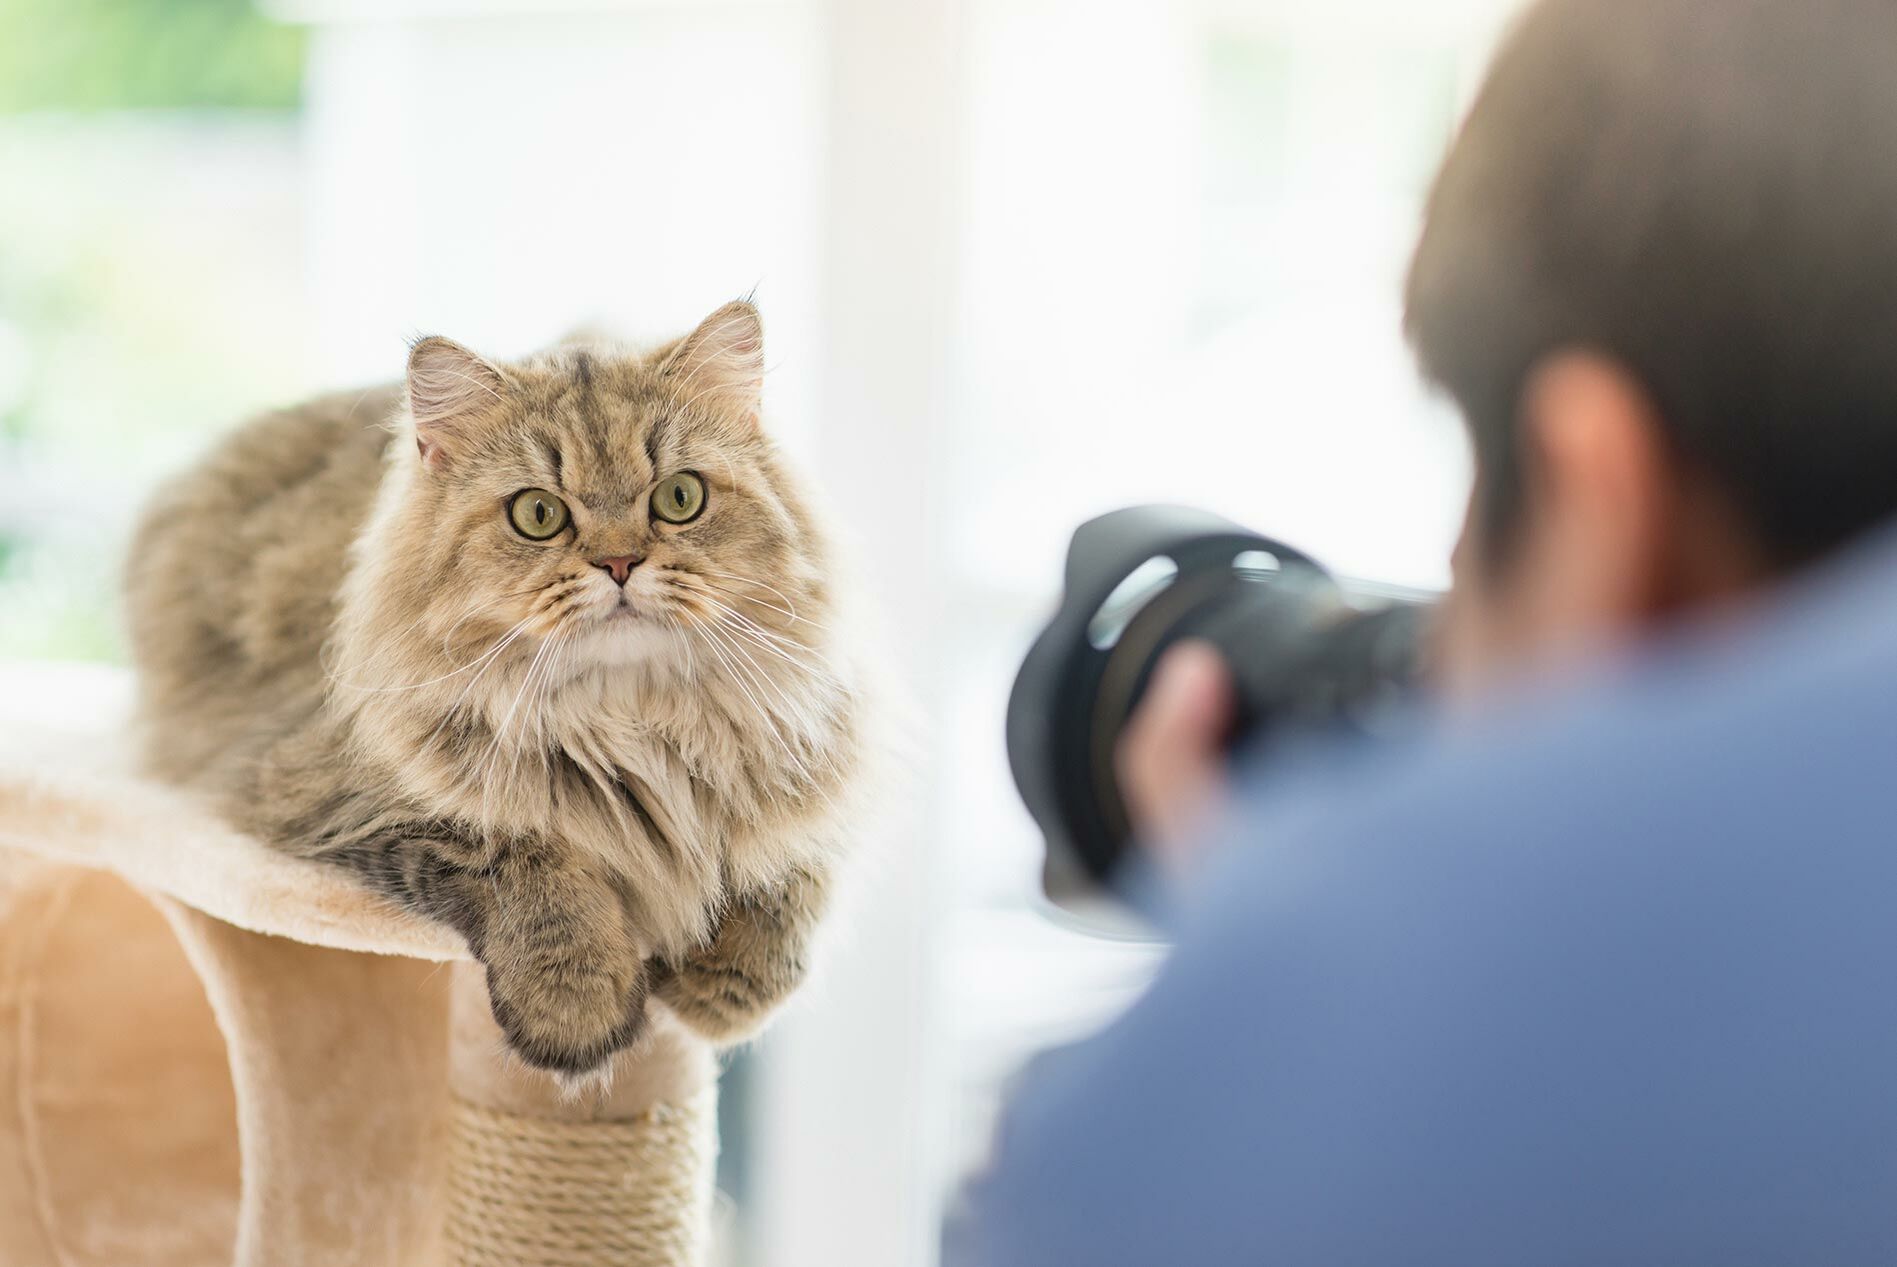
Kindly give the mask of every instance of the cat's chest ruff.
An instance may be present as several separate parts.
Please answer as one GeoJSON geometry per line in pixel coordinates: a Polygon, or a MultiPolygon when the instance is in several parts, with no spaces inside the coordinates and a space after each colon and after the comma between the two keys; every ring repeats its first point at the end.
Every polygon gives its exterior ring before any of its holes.
{"type": "Polygon", "coordinates": [[[563,797],[603,798],[650,826],[652,819],[696,832],[715,834],[721,809],[744,797],[742,763],[729,758],[740,747],[736,739],[707,724],[682,729],[630,710],[600,707],[583,716],[568,716],[548,729],[545,766],[520,770],[522,777],[552,777],[556,802],[563,797]]]}
{"type": "Polygon", "coordinates": [[[657,706],[603,692],[597,697],[577,703],[569,700],[546,728],[546,742],[552,748],[593,764],[636,772],[654,767],[682,767],[697,776],[716,777],[703,767],[720,752],[734,750],[737,740],[708,717],[699,716],[691,726],[677,725],[678,706],[670,701],[657,706]]]}

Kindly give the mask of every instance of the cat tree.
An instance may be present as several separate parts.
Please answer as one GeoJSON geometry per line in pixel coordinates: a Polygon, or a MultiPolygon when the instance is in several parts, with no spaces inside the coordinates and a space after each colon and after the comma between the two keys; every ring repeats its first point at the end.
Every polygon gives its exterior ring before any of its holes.
{"type": "Polygon", "coordinates": [[[660,1015],[640,1048],[621,1056],[605,1098],[566,1104],[548,1080],[505,1058],[476,966],[457,936],[367,894],[341,873],[279,854],[222,826],[180,796],[146,782],[0,767],[0,1262],[10,1267],[451,1267],[697,1266],[704,1256],[715,1149],[715,1060],[706,1045],[660,1015]]]}

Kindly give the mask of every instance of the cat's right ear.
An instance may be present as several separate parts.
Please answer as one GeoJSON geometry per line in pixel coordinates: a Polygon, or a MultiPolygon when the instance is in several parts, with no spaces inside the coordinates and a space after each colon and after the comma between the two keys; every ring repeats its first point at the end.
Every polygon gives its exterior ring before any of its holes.
{"type": "Polygon", "coordinates": [[[489,362],[459,344],[438,336],[430,336],[417,341],[410,350],[407,371],[407,395],[422,463],[433,471],[449,461],[461,430],[497,409],[504,402],[508,384],[500,371],[489,362]]]}

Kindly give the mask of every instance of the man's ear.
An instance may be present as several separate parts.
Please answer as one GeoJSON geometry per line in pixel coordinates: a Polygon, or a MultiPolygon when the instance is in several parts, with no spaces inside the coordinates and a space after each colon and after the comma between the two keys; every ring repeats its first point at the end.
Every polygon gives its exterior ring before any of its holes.
{"type": "Polygon", "coordinates": [[[1616,362],[1595,352],[1568,350],[1548,357],[1531,369],[1522,396],[1523,448],[1528,488],[1523,529],[1531,546],[1521,562],[1538,574],[1514,579],[1539,594],[1537,617],[1550,641],[1614,639],[1620,633],[1652,622],[1669,602],[1678,562],[1674,533],[1683,494],[1656,408],[1643,387],[1616,362]]]}
{"type": "Polygon", "coordinates": [[[407,369],[407,395],[421,458],[428,469],[441,469],[450,459],[470,426],[497,410],[506,400],[507,382],[500,370],[463,346],[437,335],[418,340],[411,349],[407,369]]]}
{"type": "Polygon", "coordinates": [[[721,413],[755,420],[759,411],[764,370],[762,321],[756,307],[747,301],[732,301],[714,312],[672,350],[660,368],[660,377],[670,381],[686,403],[699,402],[721,413]]]}

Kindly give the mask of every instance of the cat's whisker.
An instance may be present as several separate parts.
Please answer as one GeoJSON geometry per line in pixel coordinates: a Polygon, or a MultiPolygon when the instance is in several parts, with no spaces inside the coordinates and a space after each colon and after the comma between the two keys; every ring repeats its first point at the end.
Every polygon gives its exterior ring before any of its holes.
{"type": "Polygon", "coordinates": [[[709,582],[703,582],[706,590],[723,596],[735,602],[752,604],[765,609],[790,622],[797,622],[794,613],[775,604],[748,594],[740,594],[726,587],[715,585],[709,582]]]}
{"type": "MultiPolygon", "coordinates": [[[[769,653],[778,661],[789,666],[798,673],[818,677],[812,670],[775,649],[748,636],[744,630],[721,621],[718,627],[724,631],[727,638],[734,639],[740,647],[746,646],[769,653]]],[[[785,708],[800,714],[806,713],[809,709],[796,705],[786,697],[782,702],[785,708]]],[[[784,689],[780,683],[772,682],[773,686],[781,695],[784,689]]],[[[755,659],[747,649],[746,654],[755,663],[755,659]]]]}
{"type": "MultiPolygon", "coordinates": [[[[346,416],[353,419],[363,402],[369,395],[377,390],[377,385],[372,385],[361,390],[354,399],[346,412],[346,416]]],[[[399,413],[372,425],[383,428],[392,430],[394,422],[400,417],[399,413]]]]}
{"type": "Polygon", "coordinates": [[[571,636],[562,636],[555,655],[542,679],[542,685],[535,702],[536,728],[542,737],[541,754],[545,765],[545,737],[549,731],[548,716],[551,710],[554,696],[561,684],[561,675],[566,671],[573,646],[571,636]]]}
{"type": "Polygon", "coordinates": [[[448,644],[457,630],[470,619],[507,606],[516,600],[529,599],[543,591],[547,587],[540,585],[535,585],[519,590],[497,594],[459,616],[443,635],[442,650],[444,655],[450,654],[448,644]]]}
{"type": "Polygon", "coordinates": [[[828,674],[813,664],[790,653],[772,641],[759,636],[759,632],[747,626],[731,612],[720,616],[718,623],[780,660],[803,672],[819,678],[828,678],[828,674]]]}
{"type": "MultiPolygon", "coordinates": [[[[781,685],[773,681],[763,668],[736,640],[728,635],[720,635],[716,626],[706,625],[705,631],[724,646],[741,664],[745,673],[761,692],[772,696],[787,715],[801,712],[786,695],[781,685]]],[[[783,748],[786,757],[798,770],[807,784],[814,784],[816,780],[800,754],[801,745],[793,745],[780,727],[778,717],[769,710],[760,708],[766,721],[771,727],[783,748]]]]}
{"type": "Polygon", "coordinates": [[[556,640],[550,637],[538,648],[506,713],[497,727],[492,741],[482,762],[482,817],[484,821],[492,821],[489,811],[489,797],[495,780],[493,776],[508,729],[538,669],[556,640]]]}
{"type": "Polygon", "coordinates": [[[696,680],[699,674],[689,629],[680,617],[672,613],[664,613],[666,621],[678,634],[678,644],[685,654],[687,663],[686,668],[688,680],[696,680]]]}
{"type": "Polygon", "coordinates": [[[799,614],[793,601],[780,590],[763,581],[748,577],[700,569],[704,575],[737,582],[764,590],[775,596],[785,607],[780,608],[752,595],[737,594],[723,587],[715,586],[709,587],[736,599],[753,603],[771,610],[777,611],[788,620],[825,632],[829,626],[799,614]]]}
{"type": "Polygon", "coordinates": [[[775,633],[759,625],[748,617],[708,596],[703,596],[706,602],[715,608],[720,615],[722,622],[738,630],[786,661],[818,677],[840,678],[842,674],[829,659],[813,647],[775,633]],[[822,669],[802,658],[797,653],[813,657],[822,669]]]}
{"type": "MultiPolygon", "coordinates": [[[[772,650],[807,673],[824,676],[814,665],[800,659],[793,653],[800,652],[813,656],[834,673],[834,667],[812,647],[769,630],[721,600],[719,596],[736,599],[740,597],[711,585],[701,578],[693,577],[693,584],[675,583],[679,592],[694,602],[708,608],[713,619],[745,633],[754,639],[769,642],[772,650]]],[[[707,613],[694,611],[694,615],[704,617],[707,613]]]]}
{"type": "Polygon", "coordinates": [[[764,722],[769,726],[787,761],[796,767],[807,783],[814,781],[809,771],[778,724],[778,718],[758,698],[745,683],[746,676],[763,691],[764,687],[762,679],[753,675],[738,662],[738,657],[749,660],[737,645],[725,642],[718,634],[715,626],[705,625],[700,628],[708,637],[707,644],[726,665],[732,676],[731,680],[745,695],[764,722]]]}
{"type": "Polygon", "coordinates": [[[443,682],[484,664],[503,651],[522,633],[527,622],[523,619],[509,630],[498,643],[476,659],[437,677],[416,683],[388,686],[365,686],[331,677],[336,685],[342,688],[367,694],[376,694],[417,690],[443,682]]]}
{"type": "Polygon", "coordinates": [[[457,716],[463,703],[475,686],[499,660],[499,654],[525,633],[524,621],[495,649],[496,655],[464,685],[454,701],[443,713],[440,720],[420,746],[424,749],[428,748],[452,719],[457,716]]]}
{"type": "Polygon", "coordinates": [[[830,668],[829,661],[816,647],[768,628],[750,616],[714,598],[708,597],[707,601],[754,633],[780,647],[792,652],[803,653],[813,657],[830,668]]]}
{"type": "MultiPolygon", "coordinates": [[[[771,726],[773,736],[780,747],[786,746],[782,735],[777,733],[775,725],[771,721],[769,714],[742,679],[737,668],[725,650],[714,640],[708,639],[706,645],[716,659],[724,666],[728,678],[745,698],[755,712],[771,726]]],[[[775,798],[766,790],[767,797],[775,804],[775,798]]],[[[709,633],[705,627],[700,626],[698,632],[709,633]]]]}
{"type": "MultiPolygon", "coordinates": [[[[451,658],[454,654],[448,645],[455,632],[470,619],[504,609],[509,599],[524,596],[531,590],[514,595],[497,595],[478,604],[458,617],[443,635],[441,653],[444,658],[451,658]]],[[[322,653],[325,680],[353,690],[368,692],[412,689],[406,686],[392,687],[375,687],[346,682],[341,671],[330,667],[327,662],[335,643],[326,643],[322,653]]],[[[377,647],[355,667],[360,671],[366,671],[392,658],[405,657],[406,650],[399,640],[391,639],[377,647]]],[[[479,663],[484,657],[484,652],[468,662],[456,666],[455,672],[463,671],[479,663]]],[[[433,683],[428,682],[413,684],[420,687],[433,683]]]]}
{"type": "Polygon", "coordinates": [[[441,642],[441,650],[444,657],[453,655],[449,645],[457,631],[472,618],[501,609],[505,604],[505,598],[497,597],[466,611],[444,632],[441,642]]]}
{"type": "MultiPolygon", "coordinates": [[[[772,594],[784,605],[783,611],[788,616],[795,618],[795,604],[788,596],[775,587],[757,579],[736,574],[725,573],[703,568],[696,569],[704,575],[735,581],[762,589],[772,594]]],[[[761,602],[761,600],[751,599],[750,601],[761,602]]]]}
{"type": "Polygon", "coordinates": [[[561,653],[560,644],[550,640],[546,658],[537,676],[530,675],[527,685],[528,697],[514,728],[509,746],[511,762],[518,766],[531,747],[539,748],[538,737],[545,734],[545,714],[543,704],[543,695],[561,653]]]}
{"type": "MultiPolygon", "coordinates": [[[[423,689],[451,679],[471,670],[480,669],[502,650],[520,632],[517,626],[503,634],[497,642],[468,662],[457,666],[446,673],[420,682],[380,686],[372,686],[346,680],[340,673],[326,673],[325,678],[334,688],[365,695],[397,693],[423,689]]],[[[358,667],[365,669],[384,657],[377,655],[358,667]]],[[[396,655],[395,650],[383,655],[396,655]]]]}
{"type": "MultiPolygon", "coordinates": [[[[695,596],[714,608],[743,618],[749,621],[750,617],[744,615],[724,600],[743,601],[738,597],[709,584],[704,584],[695,592],[695,596]]],[[[790,645],[805,649],[803,644],[787,637],[783,640],[790,645]]]]}
{"type": "Polygon", "coordinates": [[[775,698],[782,711],[777,715],[785,724],[793,727],[794,741],[779,730],[779,737],[786,750],[786,755],[802,775],[807,786],[814,787],[817,781],[810,767],[811,760],[823,761],[822,755],[808,750],[808,735],[811,728],[809,714],[799,702],[791,699],[782,684],[776,681],[742,645],[733,640],[726,645],[748,665],[761,689],[775,698]]]}
{"type": "MultiPolygon", "coordinates": [[[[569,629],[558,629],[551,639],[551,651],[541,675],[539,683],[529,701],[533,733],[540,746],[544,765],[544,743],[548,730],[547,720],[552,698],[572,648],[572,639],[569,629]]],[[[515,750],[517,754],[523,750],[528,737],[528,728],[524,721],[519,731],[515,750]]]]}
{"type": "Polygon", "coordinates": [[[742,621],[758,632],[767,636],[781,645],[794,650],[818,654],[814,647],[767,627],[731,604],[745,602],[758,602],[768,610],[784,614],[773,605],[738,594],[695,576],[691,587],[680,587],[699,602],[742,621]]]}

